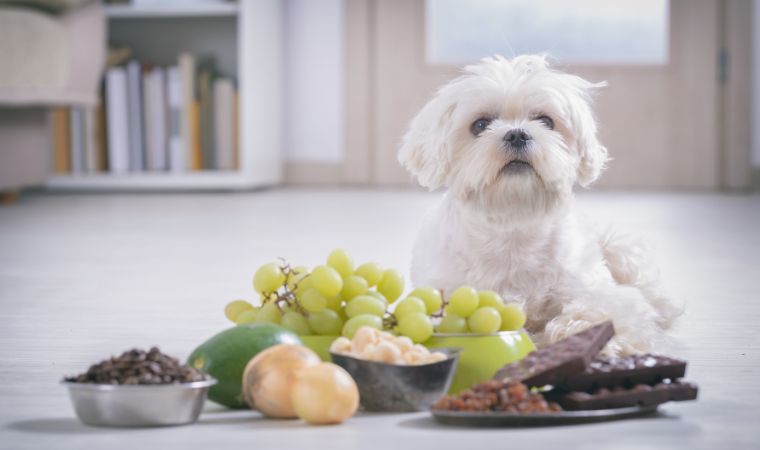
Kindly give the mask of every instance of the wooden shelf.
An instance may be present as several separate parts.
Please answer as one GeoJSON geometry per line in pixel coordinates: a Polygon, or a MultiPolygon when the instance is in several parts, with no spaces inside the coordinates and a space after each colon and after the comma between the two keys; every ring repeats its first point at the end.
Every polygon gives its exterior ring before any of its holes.
{"type": "Polygon", "coordinates": [[[115,5],[107,5],[105,9],[107,17],[111,19],[130,18],[161,18],[184,17],[211,17],[234,16],[238,14],[238,3],[234,2],[211,2],[193,3],[191,2],[186,4],[171,4],[147,7],[148,6],[135,6],[131,4],[115,5]]]}
{"type": "Polygon", "coordinates": [[[203,171],[199,172],[179,173],[154,172],[121,174],[102,173],[74,175],[58,175],[48,178],[47,187],[59,191],[101,191],[116,190],[120,191],[183,190],[242,190],[271,185],[271,182],[257,182],[239,172],[211,171],[203,171]]]}

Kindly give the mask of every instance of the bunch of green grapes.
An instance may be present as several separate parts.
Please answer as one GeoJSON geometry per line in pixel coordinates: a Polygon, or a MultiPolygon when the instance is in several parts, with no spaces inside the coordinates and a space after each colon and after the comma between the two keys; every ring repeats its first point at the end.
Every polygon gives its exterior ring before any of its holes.
{"type": "Polygon", "coordinates": [[[494,333],[500,331],[512,331],[521,329],[526,321],[525,313],[517,303],[505,303],[498,293],[486,290],[478,291],[468,285],[458,287],[452,292],[448,300],[444,300],[440,291],[430,287],[421,287],[414,290],[396,305],[393,315],[397,322],[398,331],[418,342],[426,341],[434,332],[441,333],[494,333]]]}
{"type": "Polygon", "coordinates": [[[377,263],[365,263],[357,267],[349,254],[345,250],[337,249],[330,253],[324,265],[317,266],[310,270],[305,267],[292,267],[285,263],[269,263],[262,266],[255,272],[253,279],[254,290],[261,296],[261,306],[255,306],[244,300],[236,300],[228,304],[225,309],[226,317],[236,323],[267,322],[279,324],[301,335],[343,335],[351,338],[360,326],[369,326],[379,329],[391,329],[392,319],[387,307],[398,299],[404,291],[404,277],[395,269],[385,269],[377,263]]]}
{"type": "Polygon", "coordinates": [[[356,267],[350,255],[342,249],[336,249],[329,254],[325,264],[310,269],[300,266],[292,267],[286,263],[267,263],[258,268],[253,277],[253,287],[262,300],[258,307],[244,300],[231,301],[225,308],[227,318],[237,324],[260,322],[276,323],[301,335],[341,335],[351,338],[360,327],[366,326],[408,337],[417,344],[428,340],[435,331],[442,333],[489,333],[501,330],[516,330],[523,326],[526,317],[517,304],[505,304],[499,295],[491,291],[478,291],[466,285],[455,290],[446,303],[440,291],[430,287],[418,287],[400,301],[405,286],[404,277],[395,269],[385,269],[376,263],[366,263],[356,267]]]}
{"type": "Polygon", "coordinates": [[[499,331],[515,331],[521,329],[526,321],[526,316],[522,308],[516,303],[505,303],[499,294],[490,290],[477,291],[471,286],[463,285],[453,291],[446,304],[435,330],[440,333],[493,333],[499,331]]]}

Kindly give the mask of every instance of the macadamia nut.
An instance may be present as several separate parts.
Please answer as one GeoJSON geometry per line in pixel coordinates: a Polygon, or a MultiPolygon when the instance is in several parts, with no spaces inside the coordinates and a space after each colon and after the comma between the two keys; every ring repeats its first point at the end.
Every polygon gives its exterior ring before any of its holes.
{"type": "Polygon", "coordinates": [[[330,347],[331,352],[343,354],[360,359],[398,365],[416,365],[429,364],[445,360],[447,356],[441,352],[431,352],[425,347],[419,344],[413,344],[412,340],[405,336],[396,336],[388,332],[383,332],[370,327],[361,327],[354,335],[352,341],[343,336],[335,340],[330,347]]]}

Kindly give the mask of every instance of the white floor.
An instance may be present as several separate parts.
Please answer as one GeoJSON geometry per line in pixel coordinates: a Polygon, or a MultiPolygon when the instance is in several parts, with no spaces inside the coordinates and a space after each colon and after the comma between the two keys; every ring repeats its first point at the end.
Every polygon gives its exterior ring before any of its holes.
{"type": "Polygon", "coordinates": [[[77,423],[59,379],[109,355],[136,346],[158,345],[165,351],[183,358],[200,342],[228,325],[221,311],[228,299],[252,297],[250,278],[256,265],[279,256],[308,265],[320,263],[332,247],[346,247],[359,260],[373,260],[406,270],[416,229],[424,210],[436,201],[434,195],[405,191],[278,190],[258,193],[157,195],[27,195],[16,205],[0,207],[0,449],[114,448],[364,448],[535,448],[563,446],[569,448],[759,448],[760,432],[756,424],[760,406],[760,196],[726,196],[714,194],[600,193],[584,194],[579,202],[585,213],[602,221],[613,221],[644,236],[657,249],[669,292],[688,303],[687,313],[675,333],[676,343],[666,351],[690,360],[688,378],[700,384],[700,401],[665,405],[661,417],[602,424],[541,429],[464,429],[439,427],[424,413],[405,415],[361,415],[338,427],[309,427],[297,422],[266,421],[251,412],[223,412],[211,407],[198,424],[181,428],[130,430],[88,428],[77,423]]]}

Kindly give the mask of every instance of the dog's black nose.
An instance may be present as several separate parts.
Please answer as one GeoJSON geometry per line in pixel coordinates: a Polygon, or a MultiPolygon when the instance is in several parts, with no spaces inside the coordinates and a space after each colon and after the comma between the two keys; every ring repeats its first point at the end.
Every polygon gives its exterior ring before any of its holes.
{"type": "Polygon", "coordinates": [[[526,146],[527,142],[532,139],[530,135],[523,129],[513,129],[508,132],[504,137],[505,142],[511,146],[517,148],[521,148],[526,146]]]}

